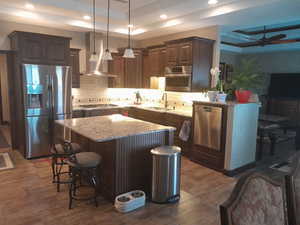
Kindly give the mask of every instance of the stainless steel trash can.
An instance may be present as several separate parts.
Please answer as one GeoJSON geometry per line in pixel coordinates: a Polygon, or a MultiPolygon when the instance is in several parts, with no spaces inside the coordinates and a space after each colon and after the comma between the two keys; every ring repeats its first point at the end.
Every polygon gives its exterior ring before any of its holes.
{"type": "Polygon", "coordinates": [[[162,146],[151,150],[152,155],[153,159],[152,184],[152,201],[158,203],[166,203],[177,202],[180,198],[180,179],[181,157],[181,148],[174,146],[162,146]]]}

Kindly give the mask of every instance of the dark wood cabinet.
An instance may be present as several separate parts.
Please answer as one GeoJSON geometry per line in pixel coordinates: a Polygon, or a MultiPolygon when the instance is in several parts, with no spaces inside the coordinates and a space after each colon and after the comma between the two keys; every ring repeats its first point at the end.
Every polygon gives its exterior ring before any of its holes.
{"type": "Polygon", "coordinates": [[[134,49],[135,57],[136,58],[131,59],[123,58],[123,55],[124,49],[120,49],[118,54],[113,54],[113,60],[110,61],[108,66],[108,70],[110,74],[116,75],[116,77],[110,78],[109,79],[108,86],[111,88],[142,88],[143,84],[143,70],[142,72],[143,64],[143,59],[142,50],[138,49],[134,49]]]}
{"type": "Polygon", "coordinates": [[[116,77],[110,78],[109,78],[108,82],[108,86],[111,88],[124,88],[125,86],[125,69],[124,64],[125,60],[124,60],[123,56],[122,56],[118,54],[113,54],[113,60],[108,62],[108,69],[109,73],[114,75],[116,77]]]}
{"type": "Polygon", "coordinates": [[[148,51],[144,51],[143,54],[143,62],[142,75],[143,73],[142,77],[142,81],[143,85],[142,86],[143,88],[147,88],[149,89],[151,85],[151,81],[150,64],[150,60],[149,56],[148,51]]]}
{"type": "Polygon", "coordinates": [[[79,63],[80,65],[79,59],[79,55],[80,49],[70,49],[70,65],[72,72],[72,88],[80,88],[80,70],[79,63]]]}
{"type": "Polygon", "coordinates": [[[179,138],[179,134],[184,121],[187,120],[191,121],[192,119],[191,117],[187,117],[185,116],[168,113],[161,112],[144,109],[132,107],[130,107],[125,114],[126,114],[130,117],[146,121],[163,125],[167,126],[171,126],[176,128],[176,130],[174,134],[174,144],[182,148],[182,153],[187,156],[189,156],[192,145],[191,136],[190,138],[187,142],[183,141],[179,138]]]}
{"type": "Polygon", "coordinates": [[[13,69],[12,83],[9,88],[11,93],[10,97],[10,101],[13,105],[11,114],[12,116],[11,120],[12,136],[12,146],[20,151],[23,156],[25,156],[27,149],[26,150],[25,132],[24,109],[24,98],[22,90],[23,89],[22,70],[22,64],[34,64],[57,65],[70,66],[70,42],[71,38],[48,35],[43,34],[18,31],[14,31],[9,35],[11,47],[11,49],[14,53],[12,61],[13,61],[13,69]]]}
{"type": "Polygon", "coordinates": [[[149,68],[151,76],[159,76],[161,75],[160,58],[160,48],[155,48],[157,49],[150,49],[149,52],[150,70],[149,68]]]}
{"type": "Polygon", "coordinates": [[[135,58],[133,59],[125,59],[125,87],[128,88],[142,88],[142,68],[143,64],[142,57],[142,51],[140,50],[136,50],[134,51],[135,55],[135,58]]]}
{"type": "Polygon", "coordinates": [[[153,47],[149,47],[147,51],[144,52],[147,52],[143,54],[143,88],[150,88],[150,83],[151,77],[155,76],[158,77],[164,76],[164,73],[166,65],[166,51],[165,46],[151,46],[153,47]]]}
{"type": "MultiPolygon", "coordinates": [[[[211,83],[210,74],[210,69],[212,68],[213,52],[214,41],[208,39],[196,37],[192,37],[183,39],[175,40],[166,42],[166,64],[168,67],[179,66],[192,66],[192,71],[191,84],[190,91],[195,92],[199,92],[205,89],[210,88],[211,83]]],[[[178,82],[180,82],[180,78],[178,78],[178,82]]]]}
{"type": "Polygon", "coordinates": [[[167,62],[167,66],[174,66],[178,65],[179,51],[179,45],[177,44],[168,44],[166,48],[166,54],[167,62]]]}
{"type": "Polygon", "coordinates": [[[12,50],[18,51],[18,56],[24,63],[28,63],[62,65],[69,65],[70,61],[70,38],[54,36],[34,33],[15,31],[9,35],[11,40],[11,44],[12,50]]]}
{"type": "Polygon", "coordinates": [[[187,42],[185,43],[179,44],[178,49],[178,61],[179,65],[191,65],[193,64],[192,49],[192,42],[187,42]]]}

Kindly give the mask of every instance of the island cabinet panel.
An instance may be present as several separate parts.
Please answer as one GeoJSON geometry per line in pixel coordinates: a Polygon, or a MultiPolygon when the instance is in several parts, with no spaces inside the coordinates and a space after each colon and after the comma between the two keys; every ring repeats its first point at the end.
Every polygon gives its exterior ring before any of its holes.
{"type": "Polygon", "coordinates": [[[172,131],[161,131],[159,132],[154,132],[147,134],[126,137],[110,141],[99,142],[95,142],[79,134],[72,132],[72,142],[79,143],[82,147],[83,151],[90,151],[98,153],[103,158],[98,172],[100,180],[99,190],[102,196],[113,202],[117,195],[134,190],[144,190],[148,196],[151,192],[152,162],[151,149],[163,145],[173,145],[173,136],[172,131]]]}
{"type": "Polygon", "coordinates": [[[70,49],[70,66],[72,70],[72,88],[80,88],[80,74],[79,59],[79,55],[80,49],[70,49]]]}

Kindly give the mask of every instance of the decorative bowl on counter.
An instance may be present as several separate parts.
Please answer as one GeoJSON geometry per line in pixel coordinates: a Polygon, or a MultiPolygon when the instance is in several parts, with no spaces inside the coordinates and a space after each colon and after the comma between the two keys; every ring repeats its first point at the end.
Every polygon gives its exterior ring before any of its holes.
{"type": "Polygon", "coordinates": [[[126,213],[132,211],[141,207],[145,205],[146,196],[144,192],[139,190],[134,190],[136,191],[133,191],[123,194],[120,195],[115,198],[115,207],[117,210],[118,211],[122,213],[126,213]]]}

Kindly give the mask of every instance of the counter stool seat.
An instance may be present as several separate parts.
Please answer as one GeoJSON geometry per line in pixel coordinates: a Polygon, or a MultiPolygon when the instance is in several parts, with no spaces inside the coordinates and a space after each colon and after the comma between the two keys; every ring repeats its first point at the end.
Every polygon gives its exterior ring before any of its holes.
{"type": "Polygon", "coordinates": [[[99,167],[102,161],[102,157],[98,154],[93,152],[82,152],[71,155],[67,161],[66,161],[69,166],[71,174],[71,180],[69,188],[69,209],[71,209],[73,200],[85,201],[86,200],[94,200],[96,207],[98,206],[97,200],[98,192],[97,188],[100,182],[97,173],[99,167]],[[83,197],[77,196],[77,190],[82,186],[82,181],[85,181],[85,185],[86,184],[94,189],[94,194],[89,197],[83,197]]]}
{"type": "Polygon", "coordinates": [[[64,144],[55,144],[51,149],[52,159],[52,163],[53,183],[57,183],[57,192],[61,191],[60,190],[60,184],[65,184],[71,182],[68,180],[61,181],[60,176],[63,174],[69,174],[69,171],[63,171],[63,167],[67,164],[65,160],[71,156],[73,154],[80,153],[81,149],[80,145],[76,143],[65,142],[64,144]]]}
{"type": "Polygon", "coordinates": [[[101,163],[102,159],[102,158],[99,154],[92,152],[82,152],[74,155],[75,160],[71,158],[66,162],[71,166],[77,168],[91,168],[96,167],[101,163]]]}

